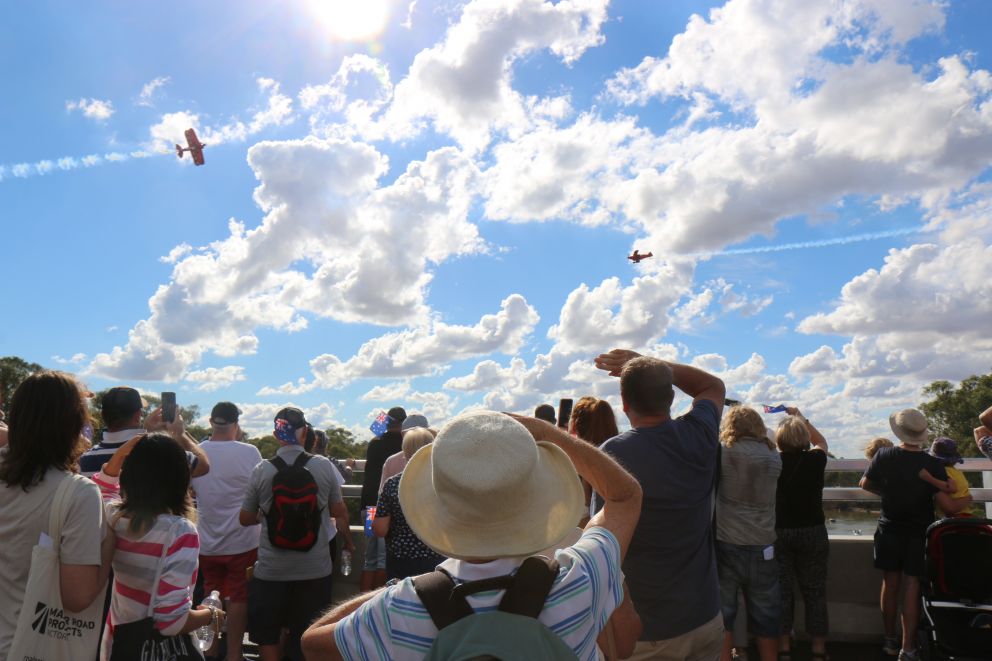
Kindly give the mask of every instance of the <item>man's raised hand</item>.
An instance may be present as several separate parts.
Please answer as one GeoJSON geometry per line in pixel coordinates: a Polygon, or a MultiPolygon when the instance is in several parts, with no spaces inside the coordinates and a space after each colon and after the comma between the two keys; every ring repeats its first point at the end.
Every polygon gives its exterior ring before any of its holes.
{"type": "Polygon", "coordinates": [[[631,360],[640,356],[640,354],[631,350],[621,349],[614,349],[609,352],[602,354],[595,359],[595,363],[596,367],[608,372],[612,376],[619,376],[621,371],[625,364],[631,360]]]}

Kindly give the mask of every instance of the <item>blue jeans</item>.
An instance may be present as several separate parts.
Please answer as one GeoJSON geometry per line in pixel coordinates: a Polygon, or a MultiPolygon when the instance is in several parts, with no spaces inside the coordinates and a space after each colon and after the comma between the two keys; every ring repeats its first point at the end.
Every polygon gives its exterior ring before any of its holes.
{"type": "MultiPolygon", "coordinates": [[[[385,539],[376,536],[366,538],[367,544],[364,561],[363,571],[386,571],[386,554],[385,539]]],[[[362,512],[363,522],[365,519],[367,510],[363,508],[362,512]]]]}
{"type": "Polygon", "coordinates": [[[716,540],[716,551],[721,597],[721,607],[726,632],[733,631],[738,606],[737,595],[739,590],[743,591],[746,606],[749,632],[758,637],[778,638],[780,630],[781,598],[779,579],[779,567],[777,559],[766,560],[763,555],[768,545],[737,545],[716,540]]]}

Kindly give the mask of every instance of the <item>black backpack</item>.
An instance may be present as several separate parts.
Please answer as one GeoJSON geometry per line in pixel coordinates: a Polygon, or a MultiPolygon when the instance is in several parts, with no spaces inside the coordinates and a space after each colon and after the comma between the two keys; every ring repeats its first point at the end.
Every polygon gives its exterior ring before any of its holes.
{"type": "Polygon", "coordinates": [[[275,548],[304,552],[310,550],[316,543],[321,523],[321,509],[318,505],[318,486],[311,472],[304,467],[313,455],[302,452],[290,466],[281,457],[275,457],[269,460],[278,470],[272,480],[271,487],[273,502],[269,511],[265,513],[269,541],[275,548]]]}

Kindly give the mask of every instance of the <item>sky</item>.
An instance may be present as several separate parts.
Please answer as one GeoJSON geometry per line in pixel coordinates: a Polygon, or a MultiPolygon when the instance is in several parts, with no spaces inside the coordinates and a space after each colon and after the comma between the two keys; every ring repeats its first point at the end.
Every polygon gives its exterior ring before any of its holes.
{"type": "Polygon", "coordinates": [[[721,2],[622,0],[399,0],[264,2],[75,3],[40,0],[0,4],[0,252],[4,266],[0,352],[76,373],[94,390],[126,383],[147,392],[176,391],[180,405],[235,401],[247,430],[264,433],[281,405],[299,405],[318,426],[342,425],[364,438],[377,411],[399,404],[437,424],[468,408],[527,411],[542,402],[593,395],[610,399],[623,423],[617,381],[594,369],[594,356],[617,346],[704,368],[726,380],[729,396],[751,405],[796,405],[822,430],[838,455],[857,456],[868,439],[889,433],[887,413],[922,402],[921,387],[936,379],[957,380],[992,370],[992,46],[992,3],[976,0],[732,0],[721,2]],[[206,144],[204,167],[176,158],[174,145],[191,126],[206,144]],[[635,266],[625,258],[634,249],[655,254],[635,266]]]}

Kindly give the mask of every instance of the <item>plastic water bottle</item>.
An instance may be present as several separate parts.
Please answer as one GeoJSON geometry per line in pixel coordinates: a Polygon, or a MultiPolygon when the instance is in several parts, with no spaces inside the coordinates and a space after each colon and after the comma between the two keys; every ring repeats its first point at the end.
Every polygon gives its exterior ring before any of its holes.
{"type": "Polygon", "coordinates": [[[352,569],[352,552],[344,548],[341,553],[341,561],[340,571],[343,576],[350,576],[352,569]]]}
{"type": "MultiPolygon", "coordinates": [[[[195,630],[193,636],[197,649],[204,651],[208,650],[213,644],[215,637],[214,629],[211,623],[195,630]]],[[[211,606],[218,609],[223,609],[219,591],[215,590],[203,601],[202,605],[207,607],[211,606]]]]}

